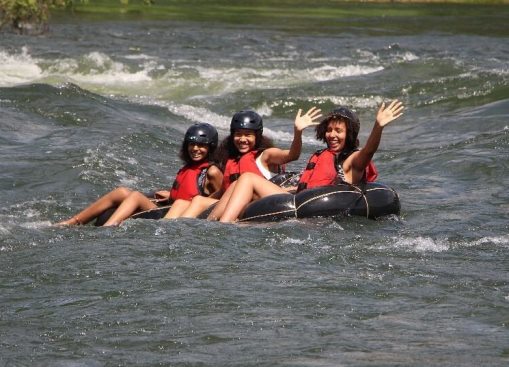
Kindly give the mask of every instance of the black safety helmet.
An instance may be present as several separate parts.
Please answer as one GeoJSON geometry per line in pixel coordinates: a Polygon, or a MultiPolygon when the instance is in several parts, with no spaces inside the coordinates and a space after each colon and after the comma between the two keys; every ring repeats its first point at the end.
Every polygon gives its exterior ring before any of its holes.
{"type": "Polygon", "coordinates": [[[216,148],[218,144],[218,133],[215,127],[207,123],[197,123],[188,128],[185,135],[184,140],[185,143],[194,143],[207,144],[211,148],[216,148]]]}
{"type": "Polygon", "coordinates": [[[260,135],[263,131],[263,122],[262,118],[259,114],[252,110],[243,110],[234,114],[234,115],[231,121],[230,128],[231,133],[238,129],[245,129],[257,131],[260,135]]]}
{"type": "Polygon", "coordinates": [[[350,150],[357,148],[359,144],[358,139],[358,135],[360,128],[360,122],[358,117],[356,113],[345,107],[338,107],[325,116],[323,120],[316,127],[316,139],[326,142],[325,135],[327,128],[328,123],[332,120],[344,120],[347,125],[347,135],[345,143],[345,149],[350,150]]]}

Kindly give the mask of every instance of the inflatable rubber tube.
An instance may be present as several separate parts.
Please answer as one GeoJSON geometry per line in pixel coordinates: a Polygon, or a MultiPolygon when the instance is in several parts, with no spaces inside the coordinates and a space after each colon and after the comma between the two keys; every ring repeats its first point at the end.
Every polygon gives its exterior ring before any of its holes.
{"type": "Polygon", "coordinates": [[[379,183],[368,183],[363,185],[340,184],[332,186],[326,186],[303,190],[295,195],[283,194],[272,195],[253,202],[247,206],[239,221],[277,221],[292,218],[333,217],[354,215],[374,219],[389,215],[400,215],[400,202],[397,193],[391,188],[379,183]]]}
{"type": "Polygon", "coordinates": [[[163,206],[156,208],[144,211],[139,212],[132,215],[129,219],[147,219],[158,220],[164,218],[164,217],[167,213],[171,207],[171,205],[166,205],[168,206],[163,206]]]}
{"type": "MultiPolygon", "coordinates": [[[[307,189],[295,194],[278,194],[265,197],[249,204],[239,218],[239,222],[257,221],[262,222],[277,221],[294,218],[333,217],[353,215],[374,219],[389,215],[400,215],[400,201],[396,192],[391,188],[380,183],[368,183],[361,185],[340,184],[307,189]]],[[[134,219],[152,219],[157,220],[163,218],[172,205],[167,205],[137,213],[129,218],[134,219]]],[[[95,225],[99,226],[104,224],[116,208],[111,208],[100,215],[96,220],[95,225]]],[[[198,219],[205,219],[215,206],[215,203],[199,215],[198,219]]]]}
{"type": "Polygon", "coordinates": [[[381,217],[389,215],[400,215],[401,207],[399,197],[395,190],[389,187],[379,183],[369,183],[364,186],[359,186],[363,194],[363,200],[358,202],[356,206],[350,209],[350,215],[361,215],[371,219],[375,219],[381,217]]]}
{"type": "Polygon", "coordinates": [[[250,203],[239,218],[239,222],[246,221],[277,221],[292,218],[297,218],[295,199],[295,195],[291,194],[274,194],[250,203]]]}
{"type": "Polygon", "coordinates": [[[306,218],[322,216],[324,217],[339,216],[344,216],[349,214],[351,208],[356,207],[358,202],[362,200],[362,191],[351,185],[335,185],[331,186],[318,187],[304,190],[295,195],[295,199],[297,214],[297,218],[306,218]]]}

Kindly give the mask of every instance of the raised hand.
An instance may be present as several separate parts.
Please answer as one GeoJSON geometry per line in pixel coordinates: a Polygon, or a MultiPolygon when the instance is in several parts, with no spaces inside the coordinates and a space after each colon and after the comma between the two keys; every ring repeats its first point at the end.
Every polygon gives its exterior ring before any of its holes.
{"type": "Polygon", "coordinates": [[[301,108],[298,110],[294,126],[297,131],[302,131],[307,127],[313,125],[317,125],[320,123],[315,120],[322,118],[321,110],[315,107],[313,107],[307,111],[303,116],[301,108]]]}
{"type": "Polygon", "coordinates": [[[376,117],[376,121],[379,126],[383,127],[385,126],[394,120],[398,118],[403,114],[402,112],[404,108],[403,103],[397,100],[394,100],[386,107],[384,102],[379,109],[376,117]]]}

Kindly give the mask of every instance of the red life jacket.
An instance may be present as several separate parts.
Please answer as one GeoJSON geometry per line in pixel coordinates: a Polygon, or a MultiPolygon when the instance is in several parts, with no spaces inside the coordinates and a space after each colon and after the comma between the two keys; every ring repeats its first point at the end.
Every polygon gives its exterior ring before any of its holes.
{"type": "Polygon", "coordinates": [[[368,165],[365,169],[365,173],[364,178],[365,176],[365,182],[375,182],[378,176],[378,171],[373,161],[370,161],[368,165]]]}
{"type": "MultiPolygon", "coordinates": [[[[308,188],[323,186],[333,185],[339,182],[345,182],[342,166],[343,161],[339,162],[337,160],[337,155],[333,152],[327,149],[323,149],[316,152],[311,156],[306,167],[301,176],[298,186],[298,191],[308,188]]],[[[372,161],[370,161],[364,172],[361,182],[374,182],[378,175],[377,169],[372,161]]]]}
{"type": "Polygon", "coordinates": [[[179,199],[190,200],[197,195],[208,196],[205,192],[205,180],[207,171],[211,164],[210,162],[203,162],[198,164],[186,165],[179,170],[176,177],[170,192],[170,196],[171,200],[175,200],[179,199]]]}
{"type": "Polygon", "coordinates": [[[249,152],[248,152],[239,157],[233,158],[229,158],[226,163],[224,173],[223,175],[222,188],[224,191],[235,181],[236,181],[241,174],[246,172],[250,172],[263,176],[256,163],[256,159],[263,151],[254,150],[249,152]]]}

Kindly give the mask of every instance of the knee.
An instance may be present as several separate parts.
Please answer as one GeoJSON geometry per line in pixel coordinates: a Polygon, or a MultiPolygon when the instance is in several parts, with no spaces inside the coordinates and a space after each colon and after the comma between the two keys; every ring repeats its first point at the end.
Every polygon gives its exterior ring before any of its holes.
{"type": "Polygon", "coordinates": [[[203,197],[199,195],[198,195],[194,197],[193,197],[191,201],[192,204],[194,205],[198,205],[204,201],[204,197],[203,197]]]}
{"type": "Polygon", "coordinates": [[[253,179],[254,177],[258,177],[260,176],[252,172],[247,172],[241,175],[241,179],[243,176],[244,180],[249,179],[253,179]]]}
{"type": "Polygon", "coordinates": [[[129,196],[132,192],[133,191],[125,187],[119,187],[114,190],[114,191],[120,195],[124,196],[125,197],[129,196]]]}
{"type": "Polygon", "coordinates": [[[142,197],[145,198],[147,197],[143,194],[137,191],[130,191],[127,197],[127,198],[132,199],[138,199],[142,197]]]}
{"type": "Polygon", "coordinates": [[[256,185],[261,181],[266,181],[266,179],[262,178],[262,177],[256,174],[248,172],[241,175],[237,181],[237,186],[240,187],[244,188],[248,187],[252,187],[256,185]]]}
{"type": "Polygon", "coordinates": [[[246,172],[242,174],[241,175],[238,179],[237,182],[242,182],[246,181],[250,182],[253,180],[255,180],[258,175],[254,173],[250,172],[246,172]]]}

